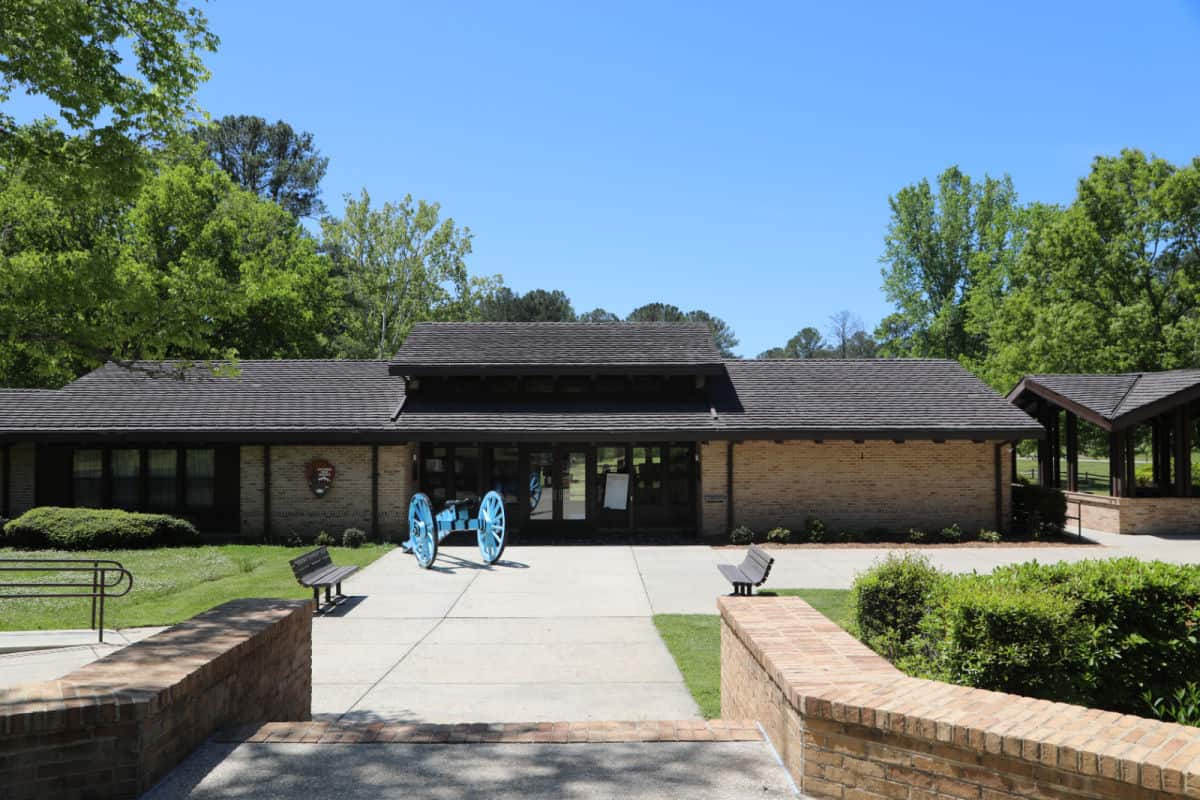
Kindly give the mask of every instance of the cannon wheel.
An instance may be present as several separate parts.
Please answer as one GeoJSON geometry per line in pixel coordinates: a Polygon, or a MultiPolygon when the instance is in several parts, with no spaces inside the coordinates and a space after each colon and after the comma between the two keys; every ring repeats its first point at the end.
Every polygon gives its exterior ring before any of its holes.
{"type": "Polygon", "coordinates": [[[425,493],[416,493],[411,499],[408,513],[409,533],[412,550],[420,567],[429,568],[437,558],[438,538],[434,525],[431,502],[425,493]]]}
{"type": "Polygon", "coordinates": [[[535,470],[530,476],[530,506],[531,510],[537,507],[542,494],[542,486],[540,472],[535,470]]]}
{"type": "Polygon", "coordinates": [[[506,542],[506,515],[502,497],[496,491],[489,491],[480,502],[478,522],[477,539],[482,559],[488,565],[495,563],[503,553],[506,542]]]}

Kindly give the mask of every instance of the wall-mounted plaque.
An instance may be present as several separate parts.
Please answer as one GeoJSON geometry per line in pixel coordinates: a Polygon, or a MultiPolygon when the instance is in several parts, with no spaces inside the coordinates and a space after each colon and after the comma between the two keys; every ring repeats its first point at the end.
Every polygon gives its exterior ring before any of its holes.
{"type": "Polygon", "coordinates": [[[310,488],[315,496],[322,497],[331,489],[335,475],[335,468],[329,461],[322,459],[312,459],[306,466],[306,477],[310,488]]]}

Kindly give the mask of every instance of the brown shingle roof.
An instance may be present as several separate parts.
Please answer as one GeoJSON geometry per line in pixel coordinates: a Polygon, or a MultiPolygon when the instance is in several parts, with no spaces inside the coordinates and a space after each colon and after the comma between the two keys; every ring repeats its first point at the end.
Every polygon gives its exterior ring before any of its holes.
{"type": "Polygon", "coordinates": [[[711,438],[1025,438],[1042,434],[1040,426],[954,362],[930,360],[812,360],[796,361],[724,361],[722,375],[709,378],[709,397],[675,400],[631,396],[555,395],[542,399],[490,396],[483,392],[452,400],[404,394],[403,381],[379,361],[242,361],[238,378],[218,377],[202,366],[190,369],[182,378],[151,363],[134,369],[108,364],[60,391],[34,393],[9,414],[0,414],[0,433],[11,440],[26,437],[188,437],[251,441],[259,439],[398,441],[445,437],[493,439],[711,438]]]}
{"type": "Polygon", "coordinates": [[[412,375],[493,372],[528,373],[534,370],[545,372],[614,372],[631,371],[719,373],[722,359],[708,328],[704,323],[548,323],[420,323],[415,326],[389,365],[393,374],[412,375]]]}
{"type": "Polygon", "coordinates": [[[1064,401],[1078,412],[1088,413],[1094,422],[1103,422],[1105,427],[1120,429],[1139,422],[1163,403],[1169,404],[1177,395],[1180,402],[1186,402],[1193,394],[1200,393],[1200,369],[1180,369],[1167,371],[1111,374],[1033,374],[1025,376],[1008,395],[1010,400],[1017,401],[1027,394],[1042,396],[1055,402],[1064,401]]]}

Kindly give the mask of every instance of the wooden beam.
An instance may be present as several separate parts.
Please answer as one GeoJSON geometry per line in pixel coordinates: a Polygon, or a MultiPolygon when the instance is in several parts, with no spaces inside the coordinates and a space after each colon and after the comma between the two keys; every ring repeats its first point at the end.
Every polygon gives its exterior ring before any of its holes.
{"type": "Polygon", "coordinates": [[[1136,495],[1136,427],[1131,427],[1124,430],[1125,441],[1124,445],[1125,455],[1125,472],[1126,496],[1132,497],[1136,495]]]}
{"type": "Polygon", "coordinates": [[[1056,407],[1051,409],[1050,416],[1050,425],[1049,429],[1051,442],[1051,458],[1050,463],[1051,487],[1060,488],[1062,484],[1061,455],[1062,448],[1061,444],[1061,410],[1056,407]]]}
{"type": "Polygon", "coordinates": [[[1066,448],[1067,470],[1067,491],[1078,492],[1078,417],[1070,411],[1066,411],[1066,448]]]}
{"type": "Polygon", "coordinates": [[[1174,457],[1175,461],[1174,480],[1174,492],[1177,496],[1186,497],[1191,495],[1191,467],[1192,427],[1189,406],[1180,406],[1173,415],[1174,431],[1174,457]]]}
{"type": "Polygon", "coordinates": [[[1038,472],[1038,485],[1045,487],[1052,486],[1051,480],[1052,460],[1052,444],[1053,434],[1049,418],[1049,404],[1043,401],[1038,406],[1037,420],[1047,429],[1047,435],[1038,441],[1038,462],[1037,466],[1038,472]]]}
{"type": "Polygon", "coordinates": [[[1110,493],[1113,498],[1125,496],[1124,442],[1125,438],[1123,432],[1109,432],[1109,460],[1110,482],[1110,493]]]}

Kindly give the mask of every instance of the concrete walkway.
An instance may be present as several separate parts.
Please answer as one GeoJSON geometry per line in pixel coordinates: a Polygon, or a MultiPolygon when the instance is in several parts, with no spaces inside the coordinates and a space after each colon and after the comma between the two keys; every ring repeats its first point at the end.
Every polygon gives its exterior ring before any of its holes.
{"type": "Polygon", "coordinates": [[[496,566],[483,567],[474,548],[443,548],[434,569],[420,570],[411,556],[393,550],[344,585],[348,599],[333,611],[314,620],[314,718],[347,721],[496,722],[513,721],[686,719],[698,717],[698,710],[651,621],[651,606],[631,547],[511,548],[496,566]]]}
{"type": "Polygon", "coordinates": [[[415,800],[482,797],[498,800],[591,799],[654,800],[669,797],[709,800],[795,797],[791,781],[764,742],[537,744],[242,744],[238,745],[206,744],[143,798],[150,800],[225,798],[336,797],[346,800],[400,798],[415,800]]]}

